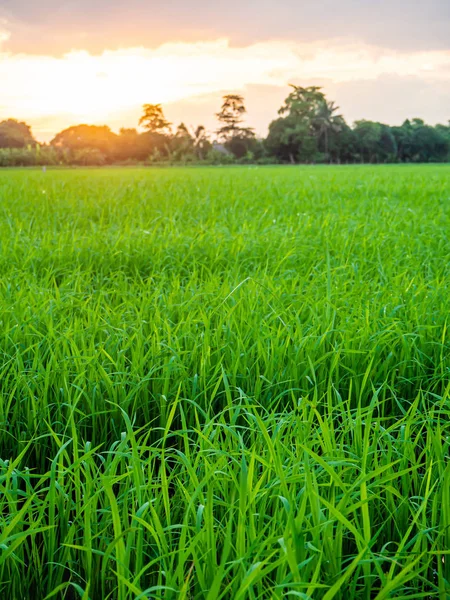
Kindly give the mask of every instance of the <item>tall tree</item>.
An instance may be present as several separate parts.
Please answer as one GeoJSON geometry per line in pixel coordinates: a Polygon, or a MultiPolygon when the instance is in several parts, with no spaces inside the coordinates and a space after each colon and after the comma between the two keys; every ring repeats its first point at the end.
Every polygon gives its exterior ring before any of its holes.
{"type": "Polygon", "coordinates": [[[284,104],[278,111],[280,115],[289,114],[306,121],[311,124],[321,108],[326,101],[326,98],[321,88],[316,86],[304,87],[290,84],[292,90],[286,99],[284,104]]]}
{"type": "Polygon", "coordinates": [[[241,95],[234,94],[230,94],[223,97],[223,103],[220,112],[216,114],[218,121],[222,126],[216,131],[218,138],[231,153],[237,158],[241,158],[247,154],[251,149],[252,143],[255,139],[255,134],[253,128],[245,127],[242,126],[243,118],[247,111],[245,106],[244,99],[241,95]]]}
{"type": "Polygon", "coordinates": [[[339,133],[342,128],[342,116],[335,114],[338,108],[333,101],[327,101],[325,97],[319,102],[316,108],[316,112],[313,118],[313,126],[317,128],[319,146],[323,141],[323,148],[322,148],[327,159],[329,159],[329,142],[330,134],[333,132],[339,133]]]}
{"type": "Polygon", "coordinates": [[[226,142],[236,136],[242,137],[249,136],[254,137],[254,132],[252,128],[242,127],[243,117],[247,111],[245,106],[244,99],[241,95],[233,94],[223,96],[223,103],[220,112],[216,114],[221,126],[216,133],[221,141],[226,142]]]}
{"type": "MultiPolygon", "coordinates": [[[[332,134],[336,134],[346,126],[342,116],[335,114],[338,109],[333,102],[328,101],[321,88],[316,86],[306,87],[291,85],[292,90],[278,112],[280,117],[269,126],[269,135],[267,141],[267,149],[272,152],[277,151],[282,158],[291,162],[310,162],[318,160],[330,160],[330,138],[332,134]]],[[[335,142],[333,146],[336,151],[335,142]]]]}
{"type": "Polygon", "coordinates": [[[280,116],[269,125],[269,134],[266,142],[266,146],[270,153],[274,153],[284,161],[288,160],[292,163],[299,162],[309,162],[315,160],[318,154],[318,135],[316,119],[320,108],[324,106],[326,99],[320,88],[314,86],[306,88],[299,86],[291,85],[292,90],[278,112],[280,116]]]}
{"type": "Polygon", "coordinates": [[[148,131],[152,133],[166,134],[170,133],[170,129],[171,123],[166,120],[161,104],[145,104],[143,107],[143,114],[139,121],[139,125],[144,127],[148,131]]]}

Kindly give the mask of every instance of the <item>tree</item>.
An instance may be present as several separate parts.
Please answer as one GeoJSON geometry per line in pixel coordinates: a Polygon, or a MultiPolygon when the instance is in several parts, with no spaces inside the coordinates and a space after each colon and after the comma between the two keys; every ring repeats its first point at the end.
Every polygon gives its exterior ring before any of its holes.
{"type": "Polygon", "coordinates": [[[207,156],[212,147],[212,145],[208,138],[205,128],[201,125],[194,129],[188,127],[182,122],[177,128],[175,134],[170,141],[170,145],[171,157],[177,161],[187,161],[204,160],[207,156]]]}
{"type": "Polygon", "coordinates": [[[440,162],[447,160],[450,145],[449,142],[450,140],[438,129],[425,124],[423,120],[419,119],[413,119],[410,126],[411,136],[411,146],[412,160],[416,162],[440,162]]]}
{"type": "Polygon", "coordinates": [[[144,127],[148,131],[152,133],[166,134],[170,133],[170,129],[171,123],[166,120],[161,104],[144,104],[143,109],[144,113],[139,121],[139,125],[144,127]]]}
{"type": "Polygon", "coordinates": [[[445,140],[445,143],[447,147],[447,151],[446,156],[443,160],[449,162],[450,162],[450,120],[447,125],[440,124],[436,125],[435,129],[439,134],[440,135],[442,140],[445,140]]]}
{"type": "Polygon", "coordinates": [[[151,159],[151,161],[164,159],[168,157],[170,153],[170,137],[161,133],[155,132],[147,131],[139,135],[139,147],[144,160],[151,159]]]}
{"type": "Polygon", "coordinates": [[[355,143],[357,147],[361,162],[394,162],[397,158],[397,145],[396,140],[390,127],[382,123],[365,120],[355,121],[354,129],[355,143]]]}
{"type": "Polygon", "coordinates": [[[328,101],[321,88],[316,86],[304,87],[291,85],[292,90],[279,110],[280,118],[274,121],[269,127],[269,136],[267,140],[267,149],[284,160],[288,159],[292,162],[309,162],[317,160],[330,160],[330,136],[334,133],[338,133],[345,125],[344,117],[334,114],[338,109],[333,102],[328,101]]]}
{"type": "Polygon", "coordinates": [[[170,147],[172,158],[177,161],[184,161],[190,158],[194,158],[194,139],[185,124],[181,123],[177,128],[175,135],[172,138],[170,142],[170,147]]]}
{"type": "Polygon", "coordinates": [[[334,116],[333,125],[330,130],[328,136],[328,156],[331,161],[337,163],[345,163],[354,162],[356,153],[355,140],[354,132],[341,116],[334,116]]]}
{"type": "Polygon", "coordinates": [[[236,136],[254,136],[253,128],[242,127],[243,117],[247,112],[245,106],[243,97],[239,95],[230,94],[223,97],[223,102],[220,113],[215,114],[222,125],[216,132],[221,141],[226,142],[236,136]]]}
{"type": "Polygon", "coordinates": [[[230,152],[237,158],[241,158],[249,152],[255,139],[255,134],[252,128],[242,126],[243,121],[243,117],[247,112],[245,106],[243,97],[235,94],[230,94],[223,97],[223,103],[220,112],[216,114],[221,126],[216,132],[219,139],[230,152]]]}
{"type": "Polygon", "coordinates": [[[450,128],[440,125],[433,127],[426,125],[422,119],[416,118],[412,120],[406,120],[401,126],[391,128],[397,143],[399,160],[406,162],[440,162],[448,160],[450,149],[450,128]]]}
{"type": "Polygon", "coordinates": [[[212,145],[208,137],[205,127],[200,124],[195,130],[193,135],[194,143],[194,147],[196,155],[199,160],[204,160],[212,148],[212,145]]]}
{"type": "Polygon", "coordinates": [[[391,130],[397,145],[397,156],[399,161],[405,162],[409,162],[413,160],[413,141],[412,139],[413,135],[412,126],[410,120],[405,120],[401,126],[395,126],[391,128],[391,130]]]}
{"type": "Polygon", "coordinates": [[[269,133],[266,139],[265,144],[268,153],[276,157],[284,162],[289,162],[293,164],[299,162],[309,162],[315,158],[318,152],[317,139],[313,134],[307,122],[298,118],[296,115],[292,114],[285,117],[281,117],[271,122],[269,126],[269,133]]]}
{"type": "Polygon", "coordinates": [[[30,145],[35,145],[36,143],[31,132],[31,128],[26,123],[18,121],[14,119],[8,119],[0,123],[0,148],[24,148],[30,145]]]}
{"type": "Polygon", "coordinates": [[[144,160],[146,156],[142,156],[140,150],[140,135],[135,128],[121,128],[116,139],[115,149],[114,154],[117,159],[121,161],[132,160],[144,160]]]}
{"type": "Polygon", "coordinates": [[[333,101],[327,101],[324,96],[323,99],[318,102],[315,115],[313,117],[313,125],[317,130],[319,147],[324,153],[327,159],[329,159],[329,139],[332,132],[339,133],[343,126],[343,116],[334,114],[338,109],[338,108],[333,101]],[[321,141],[323,141],[323,148],[320,148],[321,141]]]}
{"type": "Polygon", "coordinates": [[[159,133],[155,133],[148,131],[140,134],[135,128],[122,128],[116,138],[114,149],[114,158],[120,161],[145,161],[157,153],[159,157],[164,157],[168,155],[168,146],[170,139],[166,136],[159,133]]]}
{"type": "Polygon", "coordinates": [[[292,90],[286,99],[283,106],[278,111],[279,115],[289,114],[310,122],[312,121],[317,112],[320,105],[326,100],[325,96],[322,92],[320,87],[314,86],[308,87],[306,88],[292,84],[290,84],[292,90]]]}
{"type": "MultiPolygon", "coordinates": [[[[50,144],[55,147],[68,150],[73,153],[77,151],[89,149],[97,151],[107,158],[111,158],[114,152],[117,138],[116,134],[112,133],[108,126],[96,126],[83,124],[81,125],[73,126],[57,134],[50,144]]],[[[95,160],[99,160],[97,153],[95,160]]]]}

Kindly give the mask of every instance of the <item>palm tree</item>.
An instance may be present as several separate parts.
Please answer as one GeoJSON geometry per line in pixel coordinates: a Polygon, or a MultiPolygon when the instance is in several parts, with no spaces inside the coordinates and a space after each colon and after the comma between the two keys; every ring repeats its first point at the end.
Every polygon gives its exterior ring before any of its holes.
{"type": "Polygon", "coordinates": [[[205,127],[200,124],[193,133],[194,148],[195,148],[197,156],[200,160],[204,157],[210,145],[210,144],[205,127]]]}
{"type": "Polygon", "coordinates": [[[324,140],[324,150],[327,157],[329,153],[329,133],[332,131],[338,132],[340,129],[339,120],[341,119],[341,115],[335,115],[336,111],[339,109],[333,101],[328,101],[324,98],[322,102],[319,103],[314,120],[314,124],[318,130],[319,141],[323,136],[324,140]]]}

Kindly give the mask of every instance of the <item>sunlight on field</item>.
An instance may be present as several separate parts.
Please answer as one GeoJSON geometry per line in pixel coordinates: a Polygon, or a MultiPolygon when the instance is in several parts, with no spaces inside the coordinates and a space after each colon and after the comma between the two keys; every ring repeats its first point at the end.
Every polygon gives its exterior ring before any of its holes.
{"type": "Polygon", "coordinates": [[[449,375],[448,301],[450,290],[450,166],[316,167],[0,171],[1,221],[0,351],[2,356],[0,386],[0,590],[3,597],[120,598],[196,599],[367,598],[446,598],[450,593],[450,563],[442,558],[450,546],[449,375]]]}

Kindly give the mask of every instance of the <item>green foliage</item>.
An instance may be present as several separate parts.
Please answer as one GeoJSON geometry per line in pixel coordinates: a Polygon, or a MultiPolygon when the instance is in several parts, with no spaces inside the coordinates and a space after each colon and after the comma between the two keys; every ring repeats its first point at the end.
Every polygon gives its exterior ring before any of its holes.
{"type": "Polygon", "coordinates": [[[320,87],[314,86],[304,88],[300,86],[291,85],[292,91],[286,99],[284,104],[279,111],[279,115],[287,114],[292,115],[305,122],[309,125],[312,125],[314,120],[316,119],[323,106],[327,104],[325,95],[320,87]]]}
{"type": "Polygon", "coordinates": [[[334,103],[328,101],[319,87],[311,87],[305,88],[292,85],[293,90],[286,99],[284,104],[279,111],[281,117],[270,124],[266,146],[272,154],[292,163],[299,162],[321,162],[330,158],[330,138],[333,134],[341,132],[345,125],[343,118],[334,114],[338,110],[334,103]]]}
{"type": "Polygon", "coordinates": [[[276,156],[285,162],[297,163],[298,162],[307,162],[316,161],[318,154],[318,146],[317,139],[310,127],[309,124],[299,119],[294,115],[278,118],[269,125],[269,133],[265,143],[269,154],[276,156]]]}
{"type": "Polygon", "coordinates": [[[25,148],[0,148],[0,167],[16,167],[54,165],[59,165],[63,158],[60,152],[54,148],[48,147],[41,148],[38,144],[34,146],[25,148]]]}
{"type": "Polygon", "coordinates": [[[411,121],[407,120],[401,127],[396,127],[392,128],[393,133],[397,141],[399,159],[405,162],[441,162],[449,159],[450,153],[450,127],[438,126],[434,128],[427,125],[420,119],[414,119],[411,121]]]}
{"type": "Polygon", "coordinates": [[[448,323],[450,228],[449,166],[336,167],[116,170],[0,171],[1,239],[0,332],[0,596],[5,598],[250,600],[294,597],[317,600],[411,598],[447,599],[450,592],[450,470],[448,462],[450,439],[450,346],[448,323]]]}
{"type": "Polygon", "coordinates": [[[254,157],[261,157],[264,153],[264,148],[260,140],[259,140],[253,135],[249,135],[245,133],[237,134],[230,138],[224,145],[227,150],[238,160],[246,158],[250,155],[254,157]]]}
{"type": "Polygon", "coordinates": [[[303,87],[292,85],[292,90],[278,112],[280,116],[270,123],[267,139],[258,139],[253,129],[243,126],[246,109],[243,97],[234,93],[224,96],[221,111],[216,115],[222,127],[216,131],[217,139],[211,140],[204,126],[188,127],[183,123],[173,132],[160,104],[146,104],[139,124],[146,130],[143,134],[134,129],[122,128],[117,136],[106,126],[77,125],[60,132],[51,143],[56,152],[50,152],[44,145],[42,156],[38,156],[41,147],[34,142],[29,125],[12,120],[0,122],[0,148],[7,147],[0,157],[0,166],[28,166],[42,164],[54,164],[55,155],[59,164],[100,166],[106,164],[210,164],[345,163],[450,162],[450,125],[428,126],[420,119],[407,120],[398,128],[381,123],[364,120],[357,121],[351,129],[333,101],[328,100],[320,87],[303,87]]]}
{"type": "Polygon", "coordinates": [[[362,162],[395,162],[395,158],[397,154],[397,146],[395,138],[390,128],[385,124],[364,120],[355,122],[354,133],[355,143],[359,153],[362,162]]]}

